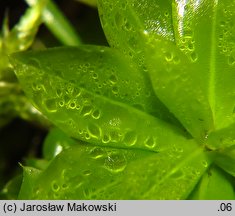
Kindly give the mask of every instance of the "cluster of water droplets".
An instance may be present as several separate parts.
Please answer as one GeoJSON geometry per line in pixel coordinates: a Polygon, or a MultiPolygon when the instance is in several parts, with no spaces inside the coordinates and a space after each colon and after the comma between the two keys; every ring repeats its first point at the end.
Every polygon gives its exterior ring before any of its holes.
{"type": "Polygon", "coordinates": [[[182,32],[181,33],[181,38],[178,45],[180,50],[188,56],[189,60],[193,63],[197,61],[198,57],[198,55],[195,48],[195,44],[194,33],[191,26],[193,25],[189,23],[190,24],[183,24],[189,26],[182,32]]]}
{"type": "MultiPolygon", "coordinates": [[[[39,81],[36,85],[32,83],[32,88],[35,92],[44,91],[44,100],[41,102],[47,113],[52,114],[59,112],[61,115],[61,120],[64,118],[65,123],[74,137],[78,137],[83,140],[95,139],[100,141],[105,144],[123,142],[127,146],[133,146],[142,140],[138,140],[138,136],[136,131],[125,130],[121,130],[114,122],[110,120],[111,127],[112,129],[107,130],[100,126],[101,124],[100,120],[102,117],[102,108],[97,107],[94,102],[95,98],[87,91],[88,87],[84,84],[79,88],[73,80],[69,81],[62,81],[63,75],[61,73],[58,77],[54,77],[52,82],[47,82],[52,78],[45,73],[42,80],[46,80],[46,82],[39,81]],[[46,89],[50,88],[55,93],[46,94],[46,89]],[[75,118],[69,117],[71,113],[75,118]],[[65,109],[67,114],[63,114],[65,109]],[[80,118],[79,122],[75,121],[80,118]]],[[[107,81],[106,85],[110,85],[110,87],[114,87],[118,85],[123,86],[120,82],[126,82],[128,85],[122,88],[122,92],[128,92],[128,87],[131,81],[123,80],[125,81],[120,81],[115,72],[109,74],[109,70],[105,71],[105,72],[109,78],[107,81]]],[[[149,149],[154,149],[157,143],[156,138],[148,135],[147,134],[143,141],[144,145],[149,149]]],[[[90,72],[89,66],[86,66],[86,73],[91,74],[91,79],[98,79],[99,75],[90,72]]],[[[137,81],[134,91],[137,91],[137,97],[142,88],[137,81]]],[[[125,99],[121,99],[121,96],[117,95],[118,100],[128,100],[129,96],[127,94],[125,99]]],[[[135,107],[137,108],[143,109],[141,104],[135,107]]],[[[104,91],[108,96],[109,91],[104,91]]],[[[111,92],[115,95],[119,93],[116,92],[111,92]]],[[[40,70],[39,66],[36,67],[40,70]]],[[[80,72],[84,74],[84,71],[80,72]]],[[[131,82],[130,86],[132,86],[131,82]]]]}
{"type": "Polygon", "coordinates": [[[224,5],[224,6],[220,11],[221,15],[219,23],[218,34],[218,47],[220,51],[220,53],[226,56],[227,58],[227,63],[232,66],[233,65],[235,64],[235,44],[234,35],[235,33],[234,28],[235,30],[234,22],[235,12],[230,9],[235,7],[231,7],[235,4],[231,2],[232,5],[228,6],[230,7],[224,5]]]}

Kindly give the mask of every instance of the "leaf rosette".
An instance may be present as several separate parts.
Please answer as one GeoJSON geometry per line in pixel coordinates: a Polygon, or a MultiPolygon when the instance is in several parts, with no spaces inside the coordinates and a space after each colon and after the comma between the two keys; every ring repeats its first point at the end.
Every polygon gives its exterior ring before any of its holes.
{"type": "MultiPolygon", "coordinates": [[[[42,112],[52,123],[71,137],[80,140],[80,144],[61,145],[62,152],[55,157],[48,153],[52,160],[46,168],[31,177],[28,166],[24,168],[25,183],[32,177],[31,192],[25,192],[24,181],[21,190],[19,198],[48,199],[184,199],[190,198],[201,199],[234,199],[232,180],[225,172],[234,175],[234,169],[231,165],[234,161],[233,150],[234,142],[234,108],[235,104],[234,73],[235,65],[234,40],[235,5],[234,1],[211,0],[199,1],[141,0],[119,1],[97,0],[101,21],[110,47],[84,45],[77,47],[65,47],[11,54],[11,62],[26,94],[36,108],[42,112]],[[227,192],[219,189],[216,193],[212,190],[222,182],[227,192]]],[[[65,136],[68,143],[72,140],[65,136]]]]}

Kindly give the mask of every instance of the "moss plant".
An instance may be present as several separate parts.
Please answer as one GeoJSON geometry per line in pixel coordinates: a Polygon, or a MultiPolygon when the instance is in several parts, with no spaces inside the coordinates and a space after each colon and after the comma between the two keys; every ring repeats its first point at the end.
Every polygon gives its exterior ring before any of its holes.
{"type": "MultiPolygon", "coordinates": [[[[22,164],[23,172],[22,181],[17,178],[17,184],[12,183],[9,188],[19,187],[17,199],[234,199],[235,153],[235,119],[234,115],[235,99],[234,75],[235,69],[235,5],[234,1],[222,0],[188,1],[160,0],[98,0],[97,3],[102,26],[110,46],[81,45],[79,39],[72,32],[72,45],[41,50],[17,52],[9,55],[9,61],[27,98],[38,111],[43,114],[54,127],[48,134],[43,147],[43,159],[28,160],[26,164],[22,164]]],[[[38,11],[43,15],[48,10],[56,9],[45,3],[45,7],[38,11]]],[[[55,35],[62,35],[57,30],[55,35]]]]}

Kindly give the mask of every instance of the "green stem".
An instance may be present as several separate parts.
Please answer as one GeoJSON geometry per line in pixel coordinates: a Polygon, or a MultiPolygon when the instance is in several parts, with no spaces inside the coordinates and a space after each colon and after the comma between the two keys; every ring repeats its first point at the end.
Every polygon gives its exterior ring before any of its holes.
{"type": "MultiPolygon", "coordinates": [[[[76,46],[80,45],[82,43],[80,38],[79,36],[73,27],[67,19],[53,1],[49,0],[42,14],[42,18],[45,24],[58,40],[65,45],[76,46]]],[[[31,6],[32,6],[36,3],[35,2],[30,0],[26,0],[26,2],[31,6]]]]}

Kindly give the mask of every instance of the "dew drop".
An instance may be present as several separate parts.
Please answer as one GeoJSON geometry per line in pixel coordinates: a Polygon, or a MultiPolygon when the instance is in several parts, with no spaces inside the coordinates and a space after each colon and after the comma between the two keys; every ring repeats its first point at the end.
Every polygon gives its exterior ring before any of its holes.
{"type": "Polygon", "coordinates": [[[119,133],[116,131],[111,131],[110,133],[110,137],[112,142],[118,142],[120,140],[119,133]]]}
{"type": "Polygon", "coordinates": [[[57,97],[61,97],[62,96],[62,92],[61,89],[56,89],[56,93],[57,97]]]}
{"type": "Polygon", "coordinates": [[[92,76],[93,79],[98,79],[98,74],[97,73],[93,73],[92,76]]]}
{"type": "Polygon", "coordinates": [[[187,47],[189,51],[193,51],[194,49],[194,44],[190,43],[188,43],[188,47],[187,47]]]}
{"type": "Polygon", "coordinates": [[[206,161],[202,161],[202,165],[206,168],[208,167],[208,162],[205,160],[206,161]]]}
{"type": "Polygon", "coordinates": [[[125,25],[126,30],[129,31],[132,29],[132,28],[129,22],[126,22],[125,25]]]}
{"type": "Polygon", "coordinates": [[[174,56],[173,60],[174,64],[179,64],[180,62],[180,58],[178,56],[174,56]]]}
{"type": "Polygon", "coordinates": [[[220,24],[221,27],[224,27],[226,25],[225,21],[221,21],[220,24]]]}
{"type": "Polygon", "coordinates": [[[110,136],[105,134],[106,135],[103,135],[102,141],[103,143],[107,143],[111,141],[111,137],[110,136]]]}
{"type": "Polygon", "coordinates": [[[81,107],[80,104],[76,104],[76,110],[80,110],[81,107]]]}
{"type": "Polygon", "coordinates": [[[52,189],[54,192],[58,192],[60,189],[59,185],[54,181],[52,183],[52,189]]]}
{"type": "Polygon", "coordinates": [[[122,3],[121,6],[123,10],[126,10],[126,3],[122,3]]]}
{"type": "Polygon", "coordinates": [[[67,189],[68,187],[69,186],[65,183],[63,184],[62,185],[62,189],[67,189]]]}
{"type": "Polygon", "coordinates": [[[235,58],[233,56],[229,56],[228,59],[228,64],[230,65],[234,65],[235,63],[235,58]]]}
{"type": "Polygon", "coordinates": [[[115,85],[112,89],[112,91],[114,94],[118,94],[118,89],[115,85]]]}
{"type": "Polygon", "coordinates": [[[90,194],[90,190],[87,188],[86,187],[83,191],[84,196],[87,198],[89,198],[90,194]]]}
{"type": "Polygon", "coordinates": [[[44,102],[45,104],[45,108],[46,108],[48,112],[57,112],[56,100],[54,99],[49,99],[44,102]]]}
{"type": "Polygon", "coordinates": [[[192,52],[190,56],[190,58],[192,62],[196,62],[198,58],[197,53],[193,52],[192,52]]]}
{"type": "Polygon", "coordinates": [[[60,100],[62,101],[59,101],[59,106],[62,107],[66,104],[65,103],[64,100],[60,100]]]}
{"type": "Polygon", "coordinates": [[[92,106],[90,105],[86,105],[82,107],[80,114],[84,116],[90,115],[90,114],[92,111],[92,106]]]}
{"type": "Polygon", "coordinates": [[[34,83],[33,81],[32,85],[32,89],[35,91],[37,91],[37,83],[34,83]]]}
{"type": "Polygon", "coordinates": [[[164,14],[165,17],[169,17],[169,13],[166,11],[164,14]]]}
{"type": "Polygon", "coordinates": [[[59,194],[58,193],[54,193],[53,195],[54,199],[58,199],[59,198],[59,194]]]}
{"type": "Polygon", "coordinates": [[[175,179],[178,179],[180,178],[185,174],[181,171],[183,170],[178,170],[172,174],[171,177],[175,179]]]}
{"type": "Polygon", "coordinates": [[[117,82],[117,77],[115,75],[111,75],[109,78],[110,83],[112,84],[116,84],[117,82]]]}
{"type": "Polygon", "coordinates": [[[101,114],[100,115],[100,111],[97,109],[92,112],[92,117],[95,119],[99,119],[101,114]]]}
{"type": "Polygon", "coordinates": [[[115,22],[118,28],[119,27],[122,25],[122,18],[120,14],[121,13],[116,13],[115,16],[115,22]]]}
{"type": "Polygon", "coordinates": [[[96,138],[98,139],[101,135],[101,131],[100,127],[99,127],[96,125],[92,123],[89,123],[87,128],[88,132],[91,137],[96,138]]]}
{"type": "Polygon", "coordinates": [[[66,94],[72,94],[74,90],[74,86],[71,84],[69,84],[66,89],[66,91],[65,89],[66,94]]]}
{"type": "Polygon", "coordinates": [[[80,88],[75,88],[73,92],[73,94],[76,98],[80,96],[82,91],[80,88]]]}
{"type": "Polygon", "coordinates": [[[101,84],[99,84],[97,85],[100,90],[103,86],[102,84],[101,84]]]}
{"type": "Polygon", "coordinates": [[[113,153],[109,155],[106,159],[104,165],[105,168],[111,172],[114,173],[122,172],[126,167],[127,166],[127,162],[125,156],[123,154],[113,153]]]}
{"type": "Polygon", "coordinates": [[[40,91],[40,90],[44,89],[44,85],[38,84],[37,84],[35,88],[36,91],[40,91]]]}
{"type": "Polygon", "coordinates": [[[134,131],[130,131],[126,133],[124,137],[123,141],[126,145],[131,146],[135,145],[137,141],[137,136],[135,132],[134,131]]]}
{"type": "Polygon", "coordinates": [[[168,60],[168,62],[173,60],[173,54],[168,52],[165,54],[165,58],[167,62],[168,60]]]}
{"type": "Polygon", "coordinates": [[[192,173],[195,177],[200,175],[200,171],[198,170],[193,170],[192,173]]]}
{"type": "Polygon", "coordinates": [[[85,133],[85,139],[88,140],[91,138],[90,134],[86,132],[85,133]]]}
{"type": "Polygon", "coordinates": [[[90,176],[92,174],[91,170],[84,170],[83,173],[84,176],[90,176]]]}
{"type": "Polygon", "coordinates": [[[76,103],[75,100],[73,100],[69,102],[68,107],[68,108],[73,109],[77,108],[76,107],[76,103]]]}
{"type": "Polygon", "coordinates": [[[100,148],[98,147],[96,147],[92,149],[89,154],[90,154],[91,158],[95,159],[102,158],[103,157],[105,152],[100,148]]]}
{"type": "Polygon", "coordinates": [[[36,59],[34,58],[30,58],[28,62],[28,64],[36,68],[41,68],[40,62],[36,59]]]}
{"type": "Polygon", "coordinates": [[[151,149],[155,147],[156,145],[156,138],[151,137],[147,137],[149,138],[145,139],[144,144],[146,147],[151,149]]]}

